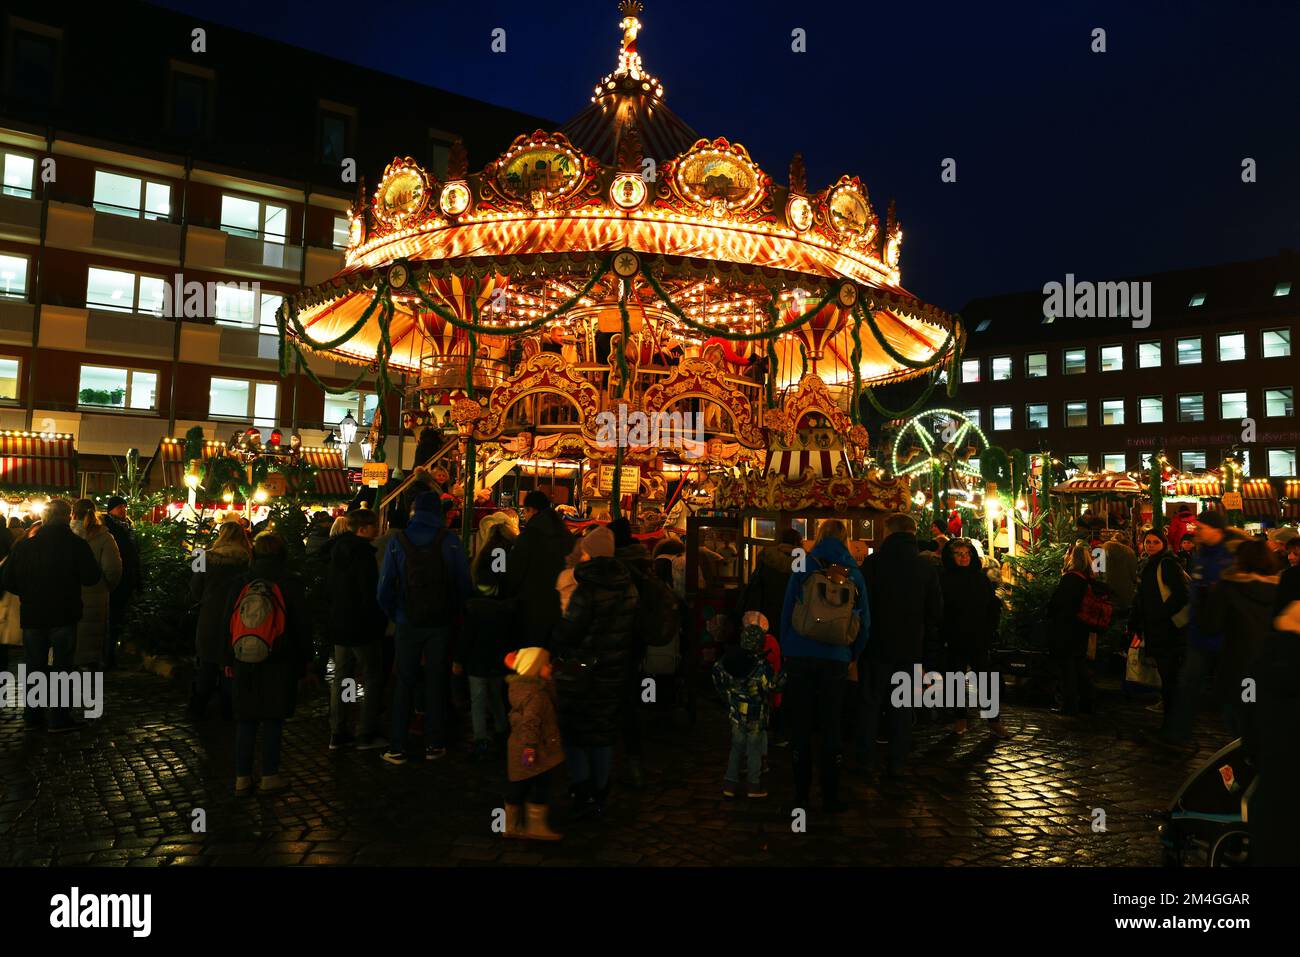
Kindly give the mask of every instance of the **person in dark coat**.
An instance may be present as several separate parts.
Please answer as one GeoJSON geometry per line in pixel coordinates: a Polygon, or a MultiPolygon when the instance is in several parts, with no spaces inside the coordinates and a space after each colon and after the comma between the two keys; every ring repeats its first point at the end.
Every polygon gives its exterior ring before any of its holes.
{"type": "Polygon", "coordinates": [[[1066,714],[1091,713],[1094,701],[1094,690],[1088,653],[1089,637],[1093,629],[1078,617],[1087,589],[1094,587],[1091,550],[1087,542],[1077,541],[1067,552],[1063,574],[1048,603],[1046,611],[1050,638],[1049,651],[1056,666],[1060,706],[1058,710],[1066,714]]]}
{"type": "MultiPolygon", "coordinates": [[[[950,539],[944,547],[941,556],[942,616],[940,630],[948,671],[965,673],[969,668],[978,673],[992,672],[991,651],[1002,610],[1002,603],[993,584],[983,570],[980,557],[967,539],[950,539]]],[[[990,729],[999,737],[1009,737],[1000,713],[988,719],[990,729]]],[[[966,708],[960,708],[951,729],[957,734],[966,733],[966,708]]],[[[998,679],[998,703],[1004,701],[1000,673],[998,679]]]]}
{"type": "Polygon", "coordinates": [[[895,685],[894,676],[900,672],[912,677],[916,666],[939,660],[942,652],[940,630],[943,617],[943,596],[936,564],[922,557],[916,535],[916,522],[911,516],[901,513],[889,516],[883,525],[887,536],[878,548],[864,560],[862,571],[870,598],[872,631],[858,668],[862,707],[858,724],[856,749],[860,767],[869,774],[874,767],[877,733],[883,710],[889,727],[889,775],[901,774],[911,748],[913,716],[911,708],[894,706],[891,699],[895,685]]]}
{"type": "Polygon", "coordinates": [[[1143,536],[1143,550],[1146,556],[1142,566],[1130,624],[1135,634],[1143,639],[1145,655],[1154,660],[1161,679],[1162,718],[1161,732],[1165,732],[1175,707],[1179,672],[1186,653],[1186,626],[1190,596],[1188,581],[1182,565],[1170,548],[1164,535],[1160,530],[1150,529],[1143,536]]]}
{"type": "Polygon", "coordinates": [[[1293,569],[1284,573],[1276,589],[1273,629],[1247,667],[1247,675],[1256,681],[1256,698],[1242,709],[1244,745],[1258,774],[1256,789],[1249,805],[1250,857],[1251,866],[1300,866],[1300,819],[1295,810],[1295,796],[1300,790],[1300,574],[1293,569]]]}
{"type": "Polygon", "coordinates": [[[741,611],[760,611],[770,623],[779,623],[789,581],[794,569],[794,549],[802,547],[802,540],[798,532],[790,527],[782,531],[778,542],[763,549],[743,594],[741,611]]]}
{"type": "Polygon", "coordinates": [[[324,632],[327,643],[333,646],[334,670],[330,702],[331,750],[354,745],[361,751],[388,746],[388,741],[378,732],[384,675],[382,640],[388,621],[377,601],[379,572],[373,542],[379,531],[378,515],[369,509],[357,509],[347,515],[348,530],[331,538],[321,553],[327,561],[326,580],[329,597],[330,615],[324,632]],[[358,733],[354,734],[347,726],[345,705],[356,701],[355,684],[358,678],[364,687],[358,733]],[[351,680],[353,691],[348,694],[343,682],[351,680]]]}
{"type": "MultiPolygon", "coordinates": [[[[88,543],[73,532],[70,526],[72,506],[66,499],[56,498],[48,503],[43,524],[28,538],[16,543],[3,567],[3,587],[19,597],[25,661],[30,681],[35,674],[45,674],[45,682],[74,669],[78,626],[82,616],[82,589],[97,584],[101,578],[100,567],[88,543]],[[47,664],[52,651],[54,665],[47,664]]],[[[83,721],[72,718],[67,708],[26,707],[23,711],[24,722],[31,728],[46,726],[50,732],[72,731],[85,726],[83,721]]]]}
{"type": "Polygon", "coordinates": [[[603,814],[607,802],[614,747],[622,728],[629,675],[634,673],[635,621],[638,595],[628,569],[614,557],[614,538],[607,528],[597,527],[582,539],[583,559],[573,570],[576,585],[556,632],[552,656],[556,663],[556,684],[560,722],[576,811],[603,814]]]}
{"type": "Polygon", "coordinates": [[[269,657],[258,663],[236,661],[232,644],[226,643],[226,674],[233,679],[233,708],[236,721],[235,755],[236,775],[235,793],[242,796],[252,791],[257,732],[263,730],[261,791],[268,792],[282,789],[286,784],[280,772],[280,745],[284,721],[294,715],[299,680],[304,676],[311,652],[312,638],[304,582],[289,570],[286,544],[276,532],[262,532],[253,540],[251,568],[231,581],[225,620],[230,621],[237,611],[243,587],[259,579],[277,586],[283,599],[284,631],[273,643],[269,657]]]}
{"type": "Polygon", "coordinates": [[[1230,733],[1240,735],[1243,730],[1243,681],[1250,676],[1251,662],[1259,656],[1273,631],[1274,610],[1279,582],[1279,568],[1273,553],[1264,541],[1243,541],[1235,551],[1233,564],[1209,593],[1203,606],[1201,619],[1208,630],[1222,632],[1224,640],[1216,677],[1216,698],[1223,707],[1230,733]]]}
{"type": "Polygon", "coordinates": [[[224,675],[227,654],[231,639],[229,618],[226,614],[231,583],[248,570],[251,560],[251,548],[246,534],[241,525],[234,521],[221,524],[215,542],[203,552],[202,561],[192,573],[189,588],[190,599],[199,606],[195,640],[196,665],[189,707],[191,717],[198,721],[205,717],[213,694],[219,692],[222,716],[227,720],[233,718],[231,685],[224,675]]]}
{"type": "Polygon", "coordinates": [[[126,616],[131,600],[140,589],[143,583],[139,551],[134,532],[127,514],[127,501],[120,496],[113,496],[108,499],[102,521],[116,542],[122,563],[122,574],[117,585],[110,591],[109,626],[105,651],[105,667],[110,669],[116,666],[116,653],[124,631],[126,616]]]}
{"type": "Polygon", "coordinates": [[[523,514],[526,523],[509,558],[503,591],[506,596],[522,599],[523,613],[521,643],[526,646],[550,647],[551,637],[561,618],[559,598],[555,586],[557,577],[565,567],[565,560],[574,547],[573,537],[545,494],[534,489],[525,496],[523,514]]]}
{"type": "Polygon", "coordinates": [[[519,648],[519,623],[516,616],[517,602],[498,597],[518,532],[517,515],[512,511],[499,511],[485,517],[479,525],[477,553],[471,571],[477,595],[468,601],[457,659],[468,676],[473,734],[472,758],[478,762],[487,758],[495,740],[498,745],[503,745],[509,732],[504,703],[505,654],[519,648]]]}
{"type": "Polygon", "coordinates": [[[783,703],[790,724],[796,807],[809,808],[813,772],[813,728],[820,724],[821,742],[819,758],[823,807],[827,814],[844,810],[838,795],[842,765],[842,710],[850,665],[867,645],[872,620],[868,602],[867,587],[848,547],[848,528],[842,520],[823,520],[817,531],[817,540],[801,567],[790,576],[780,619],[780,641],[783,669],[787,674],[787,688],[783,703]],[[818,641],[799,632],[794,623],[796,606],[803,601],[804,584],[813,571],[826,571],[837,565],[843,569],[857,591],[854,608],[859,624],[852,645],[839,645],[818,641]]]}
{"type": "Polygon", "coordinates": [[[333,517],[327,512],[322,510],[315,513],[311,518],[305,538],[305,554],[310,558],[318,558],[330,538],[330,531],[334,521],[333,517]]]}

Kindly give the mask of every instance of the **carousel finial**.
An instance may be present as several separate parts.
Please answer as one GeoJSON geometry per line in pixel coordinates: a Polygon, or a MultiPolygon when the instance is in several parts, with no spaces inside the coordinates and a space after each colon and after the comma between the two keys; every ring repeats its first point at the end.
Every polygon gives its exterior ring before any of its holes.
{"type": "Polygon", "coordinates": [[[807,178],[805,164],[801,152],[796,152],[792,157],[789,167],[789,191],[803,195],[807,193],[807,178]]]}
{"type": "Polygon", "coordinates": [[[635,172],[641,168],[642,160],[642,145],[640,136],[635,124],[629,124],[621,133],[621,137],[617,145],[619,169],[626,171],[635,172]]]}

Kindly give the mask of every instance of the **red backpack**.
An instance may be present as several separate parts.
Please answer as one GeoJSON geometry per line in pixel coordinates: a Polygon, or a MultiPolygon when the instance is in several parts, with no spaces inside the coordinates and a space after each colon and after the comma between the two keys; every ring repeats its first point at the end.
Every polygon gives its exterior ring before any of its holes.
{"type": "Polygon", "coordinates": [[[260,663],[265,661],[271,654],[277,639],[284,633],[286,625],[283,596],[278,585],[265,579],[254,579],[244,586],[239,595],[230,623],[231,644],[236,662],[260,663]]]}
{"type": "Polygon", "coordinates": [[[1086,589],[1077,614],[1079,620],[1097,632],[1105,631],[1109,626],[1113,616],[1113,606],[1109,595],[1095,586],[1086,576],[1073,572],[1086,580],[1086,589]]]}

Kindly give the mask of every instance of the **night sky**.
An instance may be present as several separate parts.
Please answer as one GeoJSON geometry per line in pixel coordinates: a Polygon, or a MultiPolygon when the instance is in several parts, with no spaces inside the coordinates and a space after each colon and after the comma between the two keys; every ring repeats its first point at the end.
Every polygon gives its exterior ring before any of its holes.
{"type": "MultiPolygon", "coordinates": [[[[790,2],[702,3],[695,0],[647,0],[639,46],[645,67],[665,84],[667,104],[702,135],[738,140],[782,184],[792,152],[804,152],[811,188],[821,188],[845,172],[861,175],[882,220],[889,197],[896,197],[904,234],[903,285],[935,304],[955,311],[976,296],[1033,288],[1066,275],[1099,279],[1271,255],[1297,244],[1300,222],[1300,2],[1130,2],[1107,4],[1036,2],[959,4],[790,2]],[[940,182],[943,158],[957,159],[957,183],[940,182]],[[1257,160],[1258,182],[1241,182],[1242,158],[1257,160]],[[1090,52],[1094,27],[1106,29],[1106,54],[1090,52]],[[806,30],[808,53],[791,52],[793,29],[806,30]]],[[[172,0],[162,5],[562,123],[584,106],[596,81],[615,66],[619,35],[616,0],[565,3],[467,2],[268,3],[225,0],[219,4],[172,0]],[[490,52],[491,31],[507,30],[507,53],[490,52]]]]}

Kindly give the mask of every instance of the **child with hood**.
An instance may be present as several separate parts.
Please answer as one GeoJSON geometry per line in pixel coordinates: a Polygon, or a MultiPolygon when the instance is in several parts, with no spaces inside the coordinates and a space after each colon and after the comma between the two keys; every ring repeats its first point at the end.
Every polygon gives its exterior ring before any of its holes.
{"type": "Polygon", "coordinates": [[[742,757],[746,760],[748,775],[748,797],[754,799],[766,797],[768,793],[761,785],[762,766],[773,695],[784,685],[784,675],[776,673],[765,652],[766,641],[774,639],[767,633],[766,622],[760,612],[750,612],[745,615],[739,645],[725,654],[714,666],[713,679],[716,688],[727,704],[732,744],[723,787],[724,798],[734,798],[738,789],[742,757]]]}
{"type": "Polygon", "coordinates": [[[564,761],[549,654],[544,648],[530,647],[506,655],[505,664],[516,673],[506,677],[511,707],[507,765],[509,784],[505,806],[506,820],[505,836],[551,841],[558,840],[563,836],[551,830],[548,823],[549,801],[553,770],[564,761]]]}
{"type": "Polygon", "coordinates": [[[510,552],[518,535],[518,518],[513,512],[499,511],[483,518],[478,529],[478,542],[471,575],[477,595],[467,601],[465,621],[453,670],[463,668],[468,678],[473,733],[472,760],[485,760],[492,749],[494,733],[498,749],[504,744],[508,730],[505,713],[502,656],[520,643],[515,631],[516,603],[499,597],[510,552]],[[492,732],[487,723],[490,715],[492,732]]]}

